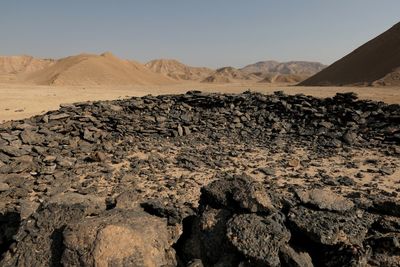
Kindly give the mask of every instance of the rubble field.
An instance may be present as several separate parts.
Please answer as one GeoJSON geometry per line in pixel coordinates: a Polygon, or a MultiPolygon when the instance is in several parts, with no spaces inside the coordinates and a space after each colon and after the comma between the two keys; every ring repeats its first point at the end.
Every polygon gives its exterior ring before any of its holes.
{"type": "Polygon", "coordinates": [[[185,94],[136,97],[122,100],[75,103],[61,106],[59,110],[22,120],[4,122],[0,127],[0,266],[243,266],[400,266],[400,105],[359,99],[352,93],[341,93],[331,98],[317,98],[300,94],[291,96],[278,91],[269,96],[249,91],[241,94],[214,94],[190,91],[185,94]]]}

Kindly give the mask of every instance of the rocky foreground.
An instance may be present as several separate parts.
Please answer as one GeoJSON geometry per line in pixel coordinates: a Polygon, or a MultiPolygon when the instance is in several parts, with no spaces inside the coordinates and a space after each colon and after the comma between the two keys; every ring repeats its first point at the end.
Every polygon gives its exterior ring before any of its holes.
{"type": "Polygon", "coordinates": [[[182,95],[149,96],[122,100],[63,105],[60,110],[23,120],[8,122],[0,126],[0,266],[286,266],[400,266],[400,106],[371,101],[359,101],[354,94],[339,94],[332,98],[320,99],[302,95],[290,96],[277,92],[272,96],[247,92],[239,95],[209,94],[192,91],[182,95]]]}

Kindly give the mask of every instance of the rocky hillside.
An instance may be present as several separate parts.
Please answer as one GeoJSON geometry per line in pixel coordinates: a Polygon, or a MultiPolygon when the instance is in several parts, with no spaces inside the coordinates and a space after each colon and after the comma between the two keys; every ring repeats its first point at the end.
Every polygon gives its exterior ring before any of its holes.
{"type": "Polygon", "coordinates": [[[194,81],[198,81],[203,79],[211,74],[213,70],[208,68],[202,67],[194,67],[186,65],[176,60],[170,59],[159,59],[157,60],[153,60],[145,64],[145,66],[154,72],[162,74],[179,81],[183,80],[194,81]]]}
{"type": "Polygon", "coordinates": [[[400,22],[388,30],[355,50],[341,59],[337,61],[319,73],[300,83],[300,85],[308,86],[329,85],[335,86],[350,85],[400,85],[400,74],[399,70],[400,64],[400,22]]]}
{"type": "Polygon", "coordinates": [[[295,84],[302,81],[308,77],[306,76],[304,76],[292,74],[268,74],[267,76],[260,81],[258,82],[263,83],[279,83],[283,84],[286,83],[291,84],[295,84]]]}
{"type": "Polygon", "coordinates": [[[50,59],[42,59],[34,58],[31,56],[22,55],[24,56],[0,56],[0,81],[15,81],[23,79],[24,76],[28,74],[36,71],[41,70],[54,64],[55,61],[50,59]]]}
{"type": "Polygon", "coordinates": [[[207,77],[200,82],[207,83],[228,83],[244,81],[256,81],[260,78],[255,75],[251,74],[247,74],[238,69],[231,67],[224,67],[218,69],[212,73],[207,77]]]}
{"type": "Polygon", "coordinates": [[[283,62],[282,63],[275,61],[261,61],[256,63],[248,65],[240,69],[242,71],[248,74],[257,74],[263,76],[275,74],[286,75],[295,75],[307,77],[311,76],[317,73],[325,68],[326,66],[318,62],[297,61],[283,62]]]}
{"type": "Polygon", "coordinates": [[[63,106],[58,110],[23,120],[0,124],[0,266],[278,266],[397,266],[400,261],[399,245],[400,221],[400,106],[358,99],[354,94],[339,94],[332,98],[321,99],[303,95],[287,96],[280,92],[270,95],[247,92],[242,94],[208,94],[192,91],[182,95],[147,96],[122,100],[78,103],[63,106]]]}

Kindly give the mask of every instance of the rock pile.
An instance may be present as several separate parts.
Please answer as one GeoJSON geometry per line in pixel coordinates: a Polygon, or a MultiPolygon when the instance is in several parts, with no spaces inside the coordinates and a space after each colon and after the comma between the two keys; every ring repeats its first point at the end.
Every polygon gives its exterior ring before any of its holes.
{"type": "Polygon", "coordinates": [[[209,94],[193,91],[181,95],[148,96],[123,100],[77,103],[63,106],[58,110],[23,120],[6,122],[0,126],[0,266],[109,266],[173,266],[177,265],[206,266],[264,265],[275,266],[339,266],[357,264],[396,266],[400,255],[398,243],[399,222],[400,107],[379,102],[358,100],[354,94],[339,94],[332,98],[320,99],[302,95],[289,96],[279,92],[269,95],[247,92],[239,95],[209,94]]]}
{"type": "MultiPolygon", "coordinates": [[[[399,233],[400,218],[381,209],[374,209],[376,201],[367,206],[356,198],[357,205],[351,197],[343,197],[327,189],[314,189],[298,191],[288,187],[289,195],[283,196],[268,184],[264,185],[245,175],[239,176],[226,174],[225,178],[214,182],[203,188],[199,213],[196,217],[190,218],[189,229],[185,229],[189,234],[180,240],[179,246],[181,258],[187,262],[201,262],[206,266],[398,266],[400,258],[399,233]]],[[[397,204],[390,199],[388,206],[397,204]]]]}

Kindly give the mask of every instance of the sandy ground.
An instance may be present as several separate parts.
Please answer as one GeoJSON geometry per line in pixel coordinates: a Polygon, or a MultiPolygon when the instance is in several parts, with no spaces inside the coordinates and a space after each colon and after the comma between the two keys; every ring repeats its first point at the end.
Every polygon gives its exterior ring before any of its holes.
{"type": "Polygon", "coordinates": [[[248,90],[256,91],[268,94],[278,90],[282,90],[288,94],[295,94],[302,93],[319,97],[328,97],[333,95],[338,92],[355,92],[363,99],[370,99],[399,104],[400,102],[400,87],[383,88],[363,87],[298,87],[286,85],[268,84],[213,84],[191,83],[180,84],[161,86],[127,86],[123,87],[113,86],[92,87],[50,86],[21,85],[13,84],[0,84],[0,122],[25,118],[43,113],[50,110],[58,109],[60,104],[84,101],[121,99],[132,96],[141,96],[149,94],[155,95],[160,94],[184,93],[190,90],[199,90],[209,92],[216,92],[239,93],[248,90]]]}

